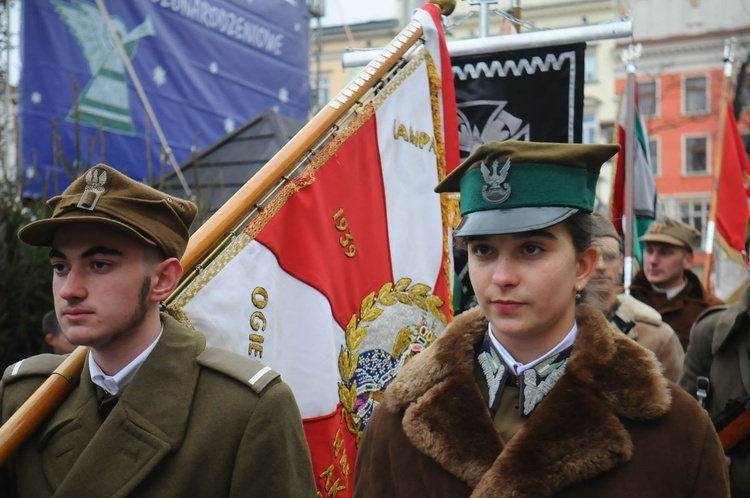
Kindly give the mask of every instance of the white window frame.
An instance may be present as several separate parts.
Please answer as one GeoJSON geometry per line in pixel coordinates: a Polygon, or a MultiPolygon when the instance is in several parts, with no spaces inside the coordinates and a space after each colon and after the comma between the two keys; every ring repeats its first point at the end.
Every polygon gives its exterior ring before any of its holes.
{"type": "Polygon", "coordinates": [[[656,158],[656,164],[652,164],[652,167],[654,178],[661,178],[662,174],[661,162],[661,141],[660,137],[654,136],[652,137],[648,137],[649,147],[652,157],[655,152],[656,158]],[[654,146],[652,151],[651,145],[655,145],[654,146]]]}
{"type": "Polygon", "coordinates": [[[711,92],[711,81],[707,74],[695,74],[693,75],[683,75],[681,85],[681,103],[683,115],[690,116],[711,114],[711,102],[710,98],[711,92]],[[705,92],[704,96],[705,102],[705,109],[699,110],[687,110],[687,103],[688,99],[687,84],[688,80],[697,79],[702,78],[705,82],[705,92]]]}
{"type": "Polygon", "coordinates": [[[644,120],[653,118],[657,118],[661,116],[660,111],[660,87],[659,80],[655,78],[654,80],[640,81],[638,82],[639,94],[639,108],[641,112],[641,115],[644,120]],[[644,110],[643,103],[640,98],[640,88],[645,84],[653,84],[654,88],[653,96],[654,100],[654,113],[650,115],[646,115],[643,110],[644,110]]]}
{"type": "Polygon", "coordinates": [[[710,175],[712,170],[711,157],[711,136],[707,133],[696,133],[694,134],[686,134],[682,136],[682,175],[686,177],[693,177],[710,175]],[[687,170],[688,154],[687,145],[688,139],[694,139],[697,138],[704,138],[706,145],[706,169],[704,172],[690,171],[687,170]]]}

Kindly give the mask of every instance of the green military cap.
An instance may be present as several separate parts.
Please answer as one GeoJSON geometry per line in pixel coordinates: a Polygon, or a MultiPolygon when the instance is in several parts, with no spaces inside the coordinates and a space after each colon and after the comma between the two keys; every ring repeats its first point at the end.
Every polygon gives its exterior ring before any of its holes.
{"type": "Polygon", "coordinates": [[[667,244],[682,247],[692,252],[698,241],[700,234],[697,230],[681,221],[674,218],[667,217],[662,221],[657,220],[651,223],[646,233],[638,239],[642,242],[654,242],[667,244]]]}
{"type": "Polygon", "coordinates": [[[547,227],[563,221],[580,210],[589,212],[593,210],[596,184],[602,164],[619,151],[619,146],[515,141],[488,142],[479,147],[435,188],[435,192],[461,192],[460,213],[463,218],[454,232],[456,236],[501,234],[528,231],[547,227]]]}
{"type": "Polygon", "coordinates": [[[183,255],[189,238],[189,228],[197,212],[196,204],[168,195],[132,179],[107,165],[99,164],[74,181],[61,195],[51,198],[47,203],[54,211],[50,218],[30,223],[19,230],[18,235],[23,242],[33,246],[50,246],[56,229],[63,225],[78,222],[98,222],[124,229],[149,245],[159,248],[165,256],[179,258],[183,255]]]}

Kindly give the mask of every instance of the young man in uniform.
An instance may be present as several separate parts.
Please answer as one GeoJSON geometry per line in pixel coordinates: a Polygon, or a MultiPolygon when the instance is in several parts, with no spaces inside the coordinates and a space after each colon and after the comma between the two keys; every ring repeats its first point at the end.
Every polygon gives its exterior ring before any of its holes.
{"type": "MultiPolygon", "coordinates": [[[[95,166],[74,182],[60,195],[48,201],[54,213],[49,219],[32,222],[19,231],[20,239],[30,245],[50,247],[55,309],[64,334],[73,344],[90,347],[79,384],[0,472],[0,496],[36,497],[110,496],[315,496],[314,477],[298,409],[290,390],[277,373],[251,359],[206,346],[205,337],[160,312],[160,302],[172,294],[184,272],[179,260],[189,239],[188,229],[196,214],[196,205],[140,184],[106,165],[95,166]]],[[[6,370],[0,386],[1,415],[4,423],[55,369],[63,357],[44,355],[20,361],[6,370]]]]}
{"type": "Polygon", "coordinates": [[[679,338],[684,350],[688,347],[690,330],[698,315],[711,306],[723,304],[721,300],[703,288],[699,278],[691,270],[693,262],[693,251],[700,235],[698,231],[677,219],[667,218],[663,221],[653,221],[646,233],[639,240],[645,243],[643,259],[643,269],[636,274],[630,287],[630,292],[632,296],[657,310],[661,315],[663,320],[671,326],[679,338]]]}
{"type": "MultiPolygon", "coordinates": [[[[700,401],[705,407],[712,418],[722,413],[730,400],[746,400],[750,393],[750,288],[748,286],[736,302],[728,306],[719,306],[711,308],[698,317],[692,330],[684,365],[684,374],[680,384],[686,391],[700,401]]],[[[731,490],[733,498],[750,498],[750,440],[746,439],[728,454],[731,490]]],[[[748,275],[750,275],[750,260],[748,254],[750,250],[750,219],[748,221],[745,237],[745,248],[742,255],[748,275]]]]}
{"type": "Polygon", "coordinates": [[[624,293],[617,293],[621,283],[624,261],[621,238],[610,221],[599,214],[593,214],[594,226],[594,245],[600,250],[594,274],[587,287],[594,289],[592,302],[607,316],[608,320],[629,337],[654,353],[663,367],[665,377],[674,382],[679,382],[682,375],[683,363],[685,354],[678,338],[670,326],[662,321],[660,314],[649,306],[624,293]]]}

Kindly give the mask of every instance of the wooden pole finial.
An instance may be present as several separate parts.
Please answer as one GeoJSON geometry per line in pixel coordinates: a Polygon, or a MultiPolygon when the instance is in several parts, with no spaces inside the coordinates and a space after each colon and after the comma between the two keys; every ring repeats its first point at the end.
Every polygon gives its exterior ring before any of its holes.
{"type": "Polygon", "coordinates": [[[447,16],[451,14],[455,10],[456,4],[456,0],[430,0],[429,3],[435,4],[440,8],[441,14],[447,16]]]}

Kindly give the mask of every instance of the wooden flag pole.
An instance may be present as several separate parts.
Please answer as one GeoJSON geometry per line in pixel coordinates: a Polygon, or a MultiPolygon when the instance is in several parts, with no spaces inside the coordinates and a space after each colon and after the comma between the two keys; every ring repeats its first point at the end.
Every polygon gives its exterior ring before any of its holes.
{"type": "Polygon", "coordinates": [[[710,291],[710,277],[715,259],[713,248],[716,229],[715,225],[718,203],[718,193],[723,162],[723,153],[729,98],[731,93],[732,81],[734,41],[729,39],[725,42],[724,61],[724,77],[720,101],[719,123],[716,147],[713,164],[713,177],[712,192],[707,225],[705,245],[705,256],[702,282],[703,288],[710,291]]]}
{"type": "MultiPolygon", "coordinates": [[[[245,213],[261,199],[309,150],[315,143],[397,64],[399,60],[423,35],[422,25],[412,20],[390,43],[387,47],[364,68],[357,77],[324,108],[202,226],[190,239],[181,263],[186,268],[191,268],[230,230],[241,220],[245,213]]],[[[81,346],[77,348],[9,419],[0,428],[0,468],[53,412],[63,401],[78,382],[89,348],[81,346]]],[[[433,0],[447,16],[455,7],[455,0],[433,0]]]]}

